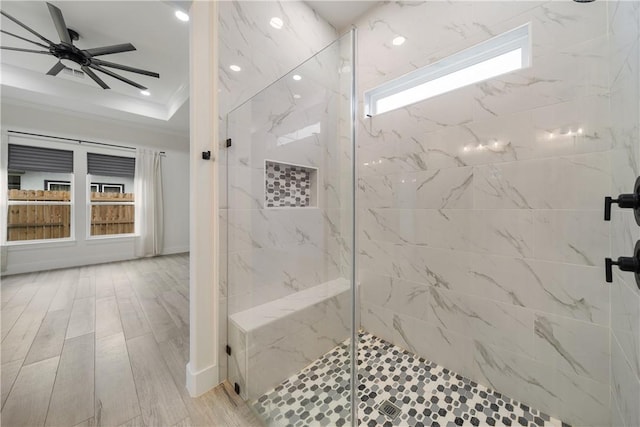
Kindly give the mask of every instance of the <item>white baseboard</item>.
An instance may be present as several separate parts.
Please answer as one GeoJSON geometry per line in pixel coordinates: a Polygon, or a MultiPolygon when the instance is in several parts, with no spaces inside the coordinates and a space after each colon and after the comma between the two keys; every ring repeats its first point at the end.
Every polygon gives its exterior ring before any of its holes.
{"type": "Polygon", "coordinates": [[[195,398],[216,387],[220,383],[218,375],[219,370],[217,365],[212,365],[197,372],[192,371],[190,362],[186,366],[186,386],[190,396],[195,398]]]}
{"type": "Polygon", "coordinates": [[[164,248],[162,252],[162,255],[178,254],[183,253],[189,252],[189,246],[187,245],[185,246],[176,246],[164,248]]]}
{"type": "Polygon", "coordinates": [[[60,259],[39,261],[17,264],[13,264],[9,263],[2,271],[2,275],[9,275],[27,273],[48,270],[77,267],[113,262],[126,261],[126,260],[135,259],[125,254],[120,256],[116,255],[106,256],[93,256],[78,258],[60,259]]]}

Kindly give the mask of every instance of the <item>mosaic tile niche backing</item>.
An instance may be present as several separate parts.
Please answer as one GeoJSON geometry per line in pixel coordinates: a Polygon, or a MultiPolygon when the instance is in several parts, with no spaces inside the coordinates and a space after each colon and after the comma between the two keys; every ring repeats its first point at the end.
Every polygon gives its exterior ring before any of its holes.
{"type": "MultiPolygon", "coordinates": [[[[430,362],[368,333],[361,333],[358,355],[359,377],[358,425],[369,427],[409,426],[414,427],[498,426],[559,427],[570,426],[535,409],[476,383],[443,367],[430,362]],[[394,419],[380,412],[380,405],[388,401],[401,410],[394,419]]],[[[346,341],[332,350],[298,373],[263,395],[252,404],[269,426],[303,427],[312,426],[349,426],[349,347],[346,341]]]]}
{"type": "Polygon", "coordinates": [[[315,177],[316,170],[300,166],[274,162],[270,161],[265,161],[265,207],[307,207],[312,206],[312,182],[315,177]]]}

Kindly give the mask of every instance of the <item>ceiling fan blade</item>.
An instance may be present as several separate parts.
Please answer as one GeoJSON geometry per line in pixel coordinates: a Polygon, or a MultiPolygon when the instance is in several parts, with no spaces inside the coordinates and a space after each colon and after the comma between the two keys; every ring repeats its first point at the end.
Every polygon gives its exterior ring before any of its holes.
{"type": "Polygon", "coordinates": [[[160,78],[159,74],[154,72],[123,65],[101,60],[97,59],[93,59],[93,63],[104,67],[108,67],[136,73],[151,76],[151,77],[160,78]]]}
{"type": "Polygon", "coordinates": [[[4,11],[0,10],[0,14],[1,14],[28,31],[42,40],[50,45],[53,45],[54,43],[38,33],[12,16],[4,11]]]}
{"type": "Polygon", "coordinates": [[[96,70],[104,73],[112,77],[122,81],[135,87],[142,90],[146,90],[147,88],[133,81],[128,79],[100,66],[95,64],[90,64],[89,67],[96,70]]]}
{"type": "Polygon", "coordinates": [[[48,75],[55,76],[59,74],[65,67],[59,60],[46,74],[48,75]]]}
{"type": "Polygon", "coordinates": [[[48,51],[41,51],[29,49],[17,48],[4,46],[0,46],[0,49],[15,51],[26,52],[31,53],[50,54],[50,52],[48,51]]]}
{"type": "Polygon", "coordinates": [[[71,45],[72,41],[70,37],[69,32],[60,9],[50,3],[46,2],[48,8],[61,41],[61,42],[71,45]]]}
{"type": "Polygon", "coordinates": [[[88,49],[84,51],[92,56],[96,56],[132,51],[137,49],[130,43],[126,43],[124,44],[120,44],[88,49]]]}
{"type": "Polygon", "coordinates": [[[104,89],[110,89],[108,85],[101,79],[87,66],[82,66],[81,68],[83,72],[84,72],[100,86],[104,89]]]}
{"type": "Polygon", "coordinates": [[[0,29],[0,32],[14,37],[30,43],[34,44],[43,48],[48,49],[49,47],[43,44],[30,40],[20,36],[4,30],[0,29]]]}

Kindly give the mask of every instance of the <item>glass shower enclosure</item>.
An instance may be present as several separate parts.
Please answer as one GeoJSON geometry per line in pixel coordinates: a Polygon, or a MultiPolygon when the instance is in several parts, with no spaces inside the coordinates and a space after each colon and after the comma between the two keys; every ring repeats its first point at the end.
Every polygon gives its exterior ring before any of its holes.
{"type": "MultiPolygon", "coordinates": [[[[227,209],[222,215],[227,231],[227,253],[228,343],[231,353],[228,358],[228,378],[237,391],[266,423],[281,424],[300,416],[306,408],[290,406],[278,391],[287,386],[292,394],[299,390],[297,383],[316,380],[319,375],[304,368],[330,351],[339,352],[339,362],[323,379],[320,387],[335,404],[320,416],[340,426],[351,419],[351,393],[352,337],[354,333],[354,97],[354,32],[349,32],[227,115],[228,146],[227,151],[227,209]]],[[[318,398],[315,388],[308,391],[310,403],[318,398]]]]}
{"type": "Polygon", "coordinates": [[[640,234],[633,210],[613,205],[609,222],[603,218],[604,198],[633,193],[640,165],[640,2],[599,0],[587,3],[570,1],[474,2],[383,2],[359,21],[357,62],[353,56],[354,33],[348,34],[228,114],[228,209],[223,213],[228,235],[227,271],[229,379],[267,425],[313,426],[318,425],[407,426],[492,425],[632,427],[640,424],[640,288],[633,274],[614,267],[607,278],[605,258],[631,257],[640,234]],[[518,69],[471,82],[393,110],[357,114],[357,153],[354,157],[354,70],[357,74],[359,96],[420,69],[449,60],[525,27],[529,36],[520,53],[529,56],[518,69]],[[357,183],[357,207],[354,211],[354,179],[357,183]],[[354,257],[357,261],[357,299],[354,275],[354,257]],[[405,44],[392,43],[401,34],[405,44]]]}

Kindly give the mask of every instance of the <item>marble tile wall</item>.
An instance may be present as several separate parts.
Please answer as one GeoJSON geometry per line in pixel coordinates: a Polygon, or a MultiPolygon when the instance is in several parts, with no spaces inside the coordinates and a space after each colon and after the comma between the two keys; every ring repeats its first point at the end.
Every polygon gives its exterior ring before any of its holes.
{"type": "Polygon", "coordinates": [[[232,353],[230,359],[229,380],[240,384],[243,398],[253,400],[304,368],[348,337],[350,328],[350,280],[340,278],[290,295],[270,303],[235,314],[229,317],[230,344],[240,350],[236,353],[232,353]]]}
{"type": "Polygon", "coordinates": [[[341,156],[338,121],[340,113],[338,106],[341,97],[338,71],[340,44],[336,43],[293,71],[229,114],[228,119],[228,131],[234,142],[228,150],[228,216],[226,225],[228,229],[228,306],[230,315],[336,278],[341,274],[343,262],[337,249],[345,238],[339,226],[341,222],[341,175],[335,171],[341,156]],[[302,209],[282,208],[265,208],[265,160],[282,164],[301,165],[314,170],[318,188],[314,207],[302,209]],[[283,136],[301,133],[302,137],[285,144],[279,142],[283,136]],[[311,126],[319,131],[309,134],[297,131],[311,126]],[[302,80],[293,80],[292,75],[300,75],[302,80]]]}
{"type": "Polygon", "coordinates": [[[359,280],[361,287],[361,326],[368,331],[575,425],[604,426],[622,418],[626,426],[639,425],[638,340],[638,290],[627,275],[618,274],[614,285],[604,283],[604,257],[628,254],[638,229],[626,213],[617,213],[610,224],[602,220],[602,198],[627,191],[638,171],[638,2],[490,2],[397,2],[381,5],[359,21],[359,93],[522,24],[531,23],[533,66],[390,112],[358,121],[359,280]],[[399,34],[407,38],[402,46],[394,46],[390,41],[399,34]]]}
{"type": "MultiPolygon", "coordinates": [[[[610,73],[613,140],[611,155],[612,182],[611,193],[615,195],[631,192],[633,182],[640,173],[640,103],[640,65],[639,61],[640,49],[639,43],[640,31],[640,3],[624,1],[609,3],[610,37],[609,41],[611,69],[610,73]]],[[[612,426],[629,426],[640,425],[640,294],[632,276],[616,271],[611,289],[611,366],[612,426]]],[[[631,212],[614,208],[611,225],[611,252],[613,257],[629,256],[635,243],[640,237],[640,228],[635,222],[631,212]]]]}
{"type": "MultiPolygon", "coordinates": [[[[240,218],[228,209],[227,152],[224,142],[227,137],[227,114],[264,88],[278,79],[336,39],[336,30],[301,1],[229,1],[219,3],[219,95],[218,99],[221,146],[218,159],[219,164],[220,218],[220,272],[221,294],[219,300],[220,314],[219,318],[220,378],[227,378],[225,346],[227,342],[227,326],[229,286],[227,282],[227,264],[230,259],[227,255],[228,235],[233,239],[241,239],[233,245],[247,247],[252,245],[251,239],[241,231],[241,226],[251,225],[252,217],[263,219],[257,210],[240,218]],[[275,15],[284,21],[283,29],[278,30],[270,26],[269,21],[275,15]],[[238,219],[240,224],[227,233],[227,218],[238,219]],[[243,70],[237,73],[230,70],[230,64],[239,65],[243,70]]],[[[288,230],[289,234],[278,241],[291,240],[291,233],[296,234],[296,224],[316,224],[322,221],[322,215],[310,215],[296,219],[288,230]]],[[[288,265],[307,264],[318,255],[311,244],[303,252],[290,261],[288,265]]],[[[236,250],[232,261],[236,265],[253,261],[253,255],[246,251],[243,256],[236,250]]],[[[232,312],[259,302],[264,299],[257,297],[253,302],[249,297],[244,301],[236,302],[232,300],[232,312]]],[[[254,175],[250,173],[232,184],[237,186],[256,184],[254,175]]],[[[248,195],[243,199],[230,197],[244,206],[250,206],[251,199],[248,195]]],[[[273,250],[271,262],[279,263],[283,256],[273,250]]],[[[265,232],[261,238],[279,237],[278,233],[273,232],[268,237],[265,232]]],[[[299,286],[292,275],[288,282],[293,286],[299,286]]],[[[242,159],[234,158],[231,163],[241,164],[242,159]]],[[[308,238],[304,233],[297,237],[302,241],[308,238]]],[[[286,213],[274,219],[284,221],[286,213]]],[[[258,263],[263,267],[269,261],[265,259],[258,263]]],[[[291,101],[293,92],[284,98],[291,101]]],[[[256,268],[252,274],[258,274],[260,268],[256,268]]],[[[239,170],[231,168],[232,175],[239,170]]],[[[231,178],[239,177],[239,173],[231,178]]]]}

